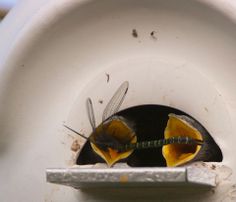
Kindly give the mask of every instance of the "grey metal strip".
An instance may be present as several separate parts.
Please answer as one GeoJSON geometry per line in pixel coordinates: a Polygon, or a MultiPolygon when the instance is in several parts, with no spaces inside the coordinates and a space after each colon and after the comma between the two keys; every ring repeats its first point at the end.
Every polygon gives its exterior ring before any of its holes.
{"type": "Polygon", "coordinates": [[[192,167],[159,168],[124,168],[119,168],[57,168],[47,169],[46,172],[47,182],[71,186],[75,188],[102,187],[120,186],[121,187],[141,187],[148,186],[152,187],[157,186],[178,186],[189,185],[205,187],[213,187],[216,185],[215,182],[216,175],[207,169],[192,167]]]}

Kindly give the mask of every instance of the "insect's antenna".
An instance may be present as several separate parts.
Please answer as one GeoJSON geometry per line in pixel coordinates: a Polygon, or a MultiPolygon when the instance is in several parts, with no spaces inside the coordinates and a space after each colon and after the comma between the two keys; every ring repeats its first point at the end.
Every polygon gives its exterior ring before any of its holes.
{"type": "Polygon", "coordinates": [[[129,85],[129,83],[130,82],[126,81],[121,84],[121,85],[115,93],[111,99],[108,103],[105,109],[104,110],[102,120],[104,121],[111,116],[116,113],[119,109],[124,100],[125,96],[127,93],[129,85]]]}
{"type": "Polygon", "coordinates": [[[71,128],[65,125],[63,125],[64,127],[68,129],[82,137],[87,140],[88,138],[89,140],[89,138],[83,135],[71,128]]]}
{"type": "Polygon", "coordinates": [[[88,116],[91,126],[93,130],[94,132],[96,128],[96,125],[94,113],[92,102],[92,101],[89,97],[86,102],[88,116]]]}

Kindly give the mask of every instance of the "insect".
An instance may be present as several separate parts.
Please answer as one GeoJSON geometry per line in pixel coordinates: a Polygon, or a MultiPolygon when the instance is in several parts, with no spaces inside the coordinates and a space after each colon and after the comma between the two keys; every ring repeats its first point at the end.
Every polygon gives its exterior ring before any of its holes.
{"type": "MultiPolygon", "coordinates": [[[[178,110],[166,106],[152,105],[137,106],[118,112],[128,90],[129,84],[126,80],[117,90],[107,105],[103,113],[101,125],[96,125],[92,101],[89,97],[86,103],[89,121],[92,128],[92,134],[88,137],[83,136],[87,141],[78,157],[78,163],[87,164],[101,162],[103,158],[110,167],[119,160],[125,159],[130,166],[178,166],[190,162],[198,160],[214,160],[217,158],[213,155],[209,155],[208,158],[204,157],[204,152],[213,154],[215,149],[219,150],[218,146],[206,131],[198,122],[178,110]],[[182,113],[182,115],[177,115],[172,112],[182,113]]],[[[82,135],[70,128],[66,126],[67,128],[80,135],[82,135]]],[[[216,152],[222,155],[220,152],[216,152]]]]}
{"type": "MultiPolygon", "coordinates": [[[[129,87],[129,83],[126,81],[120,86],[107,105],[103,113],[102,119],[102,123],[96,127],[96,124],[93,107],[92,101],[89,97],[86,102],[87,110],[89,121],[92,128],[92,134],[87,138],[89,141],[93,151],[106,161],[106,163],[110,166],[119,160],[127,157],[134,151],[130,149],[119,151],[115,148],[118,146],[120,147],[127,144],[132,143],[137,143],[137,138],[132,128],[129,124],[124,118],[114,115],[119,109],[124,99],[129,87]]],[[[72,129],[66,126],[68,129],[72,130],[72,129]]],[[[75,130],[72,131],[78,134],[75,130]]]]}
{"type": "Polygon", "coordinates": [[[204,141],[195,139],[185,136],[175,136],[166,139],[162,139],[149,141],[145,141],[133,143],[125,144],[122,145],[118,144],[119,145],[113,144],[106,144],[106,146],[111,148],[115,149],[120,152],[125,151],[132,149],[145,149],[163,147],[161,146],[172,144],[179,144],[198,145],[202,145],[204,141]]]}

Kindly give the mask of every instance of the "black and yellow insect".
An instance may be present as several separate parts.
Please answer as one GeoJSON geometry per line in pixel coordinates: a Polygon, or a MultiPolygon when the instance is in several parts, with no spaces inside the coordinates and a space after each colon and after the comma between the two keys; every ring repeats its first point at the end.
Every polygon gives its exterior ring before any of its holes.
{"type": "MultiPolygon", "coordinates": [[[[87,109],[89,120],[93,130],[87,141],[83,147],[77,159],[77,164],[92,164],[105,161],[110,166],[119,161],[124,161],[131,166],[179,166],[194,161],[222,161],[222,154],[220,149],[208,132],[201,124],[191,117],[179,110],[170,107],[158,105],[144,105],[132,107],[118,112],[128,90],[129,83],[126,80],[118,89],[107,105],[104,111],[101,124],[96,127],[92,102],[90,98],[87,99],[87,109]]],[[[66,126],[69,129],[77,133],[77,132],[66,126]]]]}

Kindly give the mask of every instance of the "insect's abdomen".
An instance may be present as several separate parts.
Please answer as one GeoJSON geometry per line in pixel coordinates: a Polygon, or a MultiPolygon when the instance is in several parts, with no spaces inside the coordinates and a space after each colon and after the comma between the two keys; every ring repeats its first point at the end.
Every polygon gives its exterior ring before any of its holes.
{"type": "Polygon", "coordinates": [[[196,144],[202,144],[202,141],[193,139],[193,138],[181,136],[176,136],[178,137],[173,137],[166,139],[155,140],[149,141],[145,141],[139,142],[132,144],[127,144],[125,145],[121,148],[118,149],[122,150],[139,149],[143,149],[156,148],[161,147],[165,145],[172,144],[186,144],[191,145],[196,144]]]}

